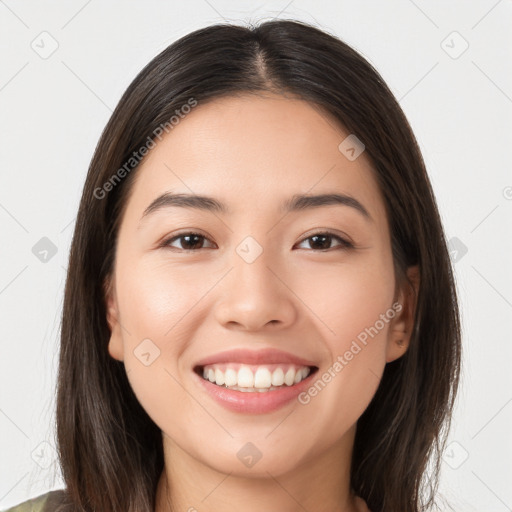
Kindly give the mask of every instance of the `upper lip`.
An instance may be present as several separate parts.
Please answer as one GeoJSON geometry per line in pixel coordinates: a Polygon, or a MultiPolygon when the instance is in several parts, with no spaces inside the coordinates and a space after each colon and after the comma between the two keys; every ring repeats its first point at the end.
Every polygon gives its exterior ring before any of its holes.
{"type": "Polygon", "coordinates": [[[194,367],[202,367],[217,363],[226,363],[233,362],[245,364],[257,365],[279,363],[289,363],[301,366],[315,366],[314,362],[297,356],[293,354],[276,349],[270,348],[260,350],[234,349],[218,353],[204,358],[196,363],[194,367]]]}

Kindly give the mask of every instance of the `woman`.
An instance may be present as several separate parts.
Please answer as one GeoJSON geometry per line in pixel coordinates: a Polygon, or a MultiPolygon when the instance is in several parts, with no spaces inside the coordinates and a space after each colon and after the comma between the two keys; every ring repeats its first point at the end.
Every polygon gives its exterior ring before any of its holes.
{"type": "Polygon", "coordinates": [[[334,36],[299,21],[271,21],[252,28],[216,24],[182,37],[150,62],[128,87],[101,136],[86,179],[72,242],[63,310],[57,405],[57,445],[66,489],[47,493],[29,505],[48,511],[226,511],[235,510],[417,512],[434,506],[440,462],[459,380],[461,350],[459,316],[454,282],[441,221],[421,153],[403,112],[377,71],[359,54],[334,36]]]}

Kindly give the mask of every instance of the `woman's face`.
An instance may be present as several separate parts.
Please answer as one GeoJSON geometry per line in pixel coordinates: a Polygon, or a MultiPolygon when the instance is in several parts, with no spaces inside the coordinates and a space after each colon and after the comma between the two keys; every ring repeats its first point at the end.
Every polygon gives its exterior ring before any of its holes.
{"type": "Polygon", "coordinates": [[[114,272],[108,296],[108,318],[112,333],[108,353],[125,364],[128,379],[140,403],[163,432],[167,450],[179,451],[220,472],[256,475],[279,475],[311,462],[322,454],[340,452],[354,432],[356,422],[374,396],[386,363],[401,356],[406,349],[407,312],[400,289],[396,291],[389,231],[383,200],[373,176],[369,158],[353,140],[328,116],[306,102],[269,94],[224,98],[196,106],[148,153],[137,173],[120,227],[114,272]],[[287,202],[299,195],[315,196],[325,194],[347,197],[324,204],[302,201],[302,208],[285,209],[287,202]],[[171,203],[170,194],[205,195],[224,205],[217,209],[213,202],[171,203]],[[209,381],[210,377],[250,387],[253,379],[267,392],[230,390],[209,381]],[[305,377],[304,367],[313,367],[305,380],[291,386],[282,380],[305,377]],[[206,380],[202,377],[205,364],[219,354],[217,365],[206,366],[206,380]],[[225,355],[221,353],[238,349],[250,352],[225,355]],[[281,351],[288,355],[265,353],[266,348],[281,351]],[[148,209],[163,193],[167,196],[148,209]]]}

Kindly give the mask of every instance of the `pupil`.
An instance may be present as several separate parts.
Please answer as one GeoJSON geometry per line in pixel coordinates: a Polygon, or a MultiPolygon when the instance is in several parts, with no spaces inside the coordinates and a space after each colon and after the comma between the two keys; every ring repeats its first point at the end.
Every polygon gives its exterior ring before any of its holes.
{"type": "MultiPolygon", "coordinates": [[[[318,239],[322,239],[325,241],[330,241],[330,236],[328,235],[315,235],[310,238],[314,241],[313,244],[314,245],[318,239]]],[[[330,244],[328,242],[327,244],[323,243],[324,247],[320,247],[320,249],[328,249],[330,244]]]]}
{"type": "MultiPolygon", "coordinates": [[[[310,246],[317,246],[314,248],[324,249],[328,249],[330,245],[330,241],[331,237],[328,235],[313,235],[310,239],[312,243],[310,241],[310,246]]],[[[185,243],[182,242],[182,247],[187,249],[194,248],[198,245],[200,245],[200,239],[203,239],[202,235],[183,235],[181,240],[185,240],[185,243]],[[188,247],[183,247],[184,245],[188,247]]]]}
{"type": "Polygon", "coordinates": [[[182,238],[187,241],[186,242],[185,244],[182,243],[182,246],[185,245],[188,246],[183,248],[187,249],[191,249],[189,248],[194,247],[198,244],[198,239],[202,238],[202,236],[200,235],[184,235],[182,238]],[[191,239],[193,239],[196,241],[192,242],[188,241],[191,239]]]}

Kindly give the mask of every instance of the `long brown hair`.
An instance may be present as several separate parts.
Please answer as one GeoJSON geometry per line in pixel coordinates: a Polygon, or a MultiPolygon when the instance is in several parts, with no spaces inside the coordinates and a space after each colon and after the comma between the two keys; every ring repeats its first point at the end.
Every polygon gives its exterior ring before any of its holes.
{"type": "Polygon", "coordinates": [[[405,114],[379,74],[361,55],[335,36],[300,21],[276,20],[249,27],[218,23],[195,31],[168,46],[139,73],[123,95],[102,134],[88,170],[71,246],[62,317],[57,399],[57,441],[60,465],[66,486],[64,511],[140,512],[154,510],[157,483],[164,466],[162,433],[138,402],[127,379],[123,364],[111,358],[106,348],[110,337],[105,304],[105,284],[112,271],[119,224],[138,165],[131,157],[154,139],[158,130],[193,98],[198,104],[223,96],[267,91],[296,96],[330,113],[348,132],[356,135],[364,144],[385,202],[389,222],[396,275],[404,276],[408,266],[420,265],[420,285],[417,297],[414,330],[406,355],[386,365],[378,391],[358,422],[351,471],[351,485],[373,512],[419,512],[435,505],[441,458],[459,381],[461,350],[460,320],[453,274],[442,223],[422,156],[405,114]]]}

